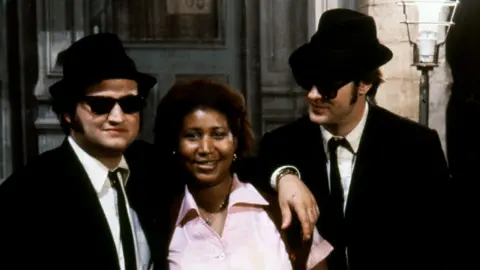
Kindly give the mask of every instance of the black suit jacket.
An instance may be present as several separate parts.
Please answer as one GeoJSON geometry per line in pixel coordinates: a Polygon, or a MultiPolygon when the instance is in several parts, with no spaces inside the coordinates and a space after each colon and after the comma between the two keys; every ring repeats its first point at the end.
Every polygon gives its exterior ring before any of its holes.
{"type": "MultiPolygon", "coordinates": [[[[446,255],[451,248],[448,244],[450,237],[447,224],[449,218],[446,209],[448,199],[447,188],[450,178],[440,141],[436,132],[371,104],[366,124],[357,153],[345,214],[348,260],[351,270],[376,269],[446,269],[446,255]]],[[[264,173],[263,179],[267,180],[274,170],[281,165],[292,165],[298,168],[302,175],[302,179],[315,196],[320,208],[320,215],[317,227],[321,233],[329,222],[322,214],[329,191],[325,151],[323,147],[320,127],[310,121],[308,117],[304,117],[292,123],[265,134],[262,140],[259,153],[261,164],[261,168],[264,173]]]]}
{"type": "MultiPolygon", "coordinates": [[[[117,253],[109,227],[96,193],[83,167],[66,140],[60,147],[42,154],[33,162],[11,176],[0,187],[0,269],[90,269],[115,270],[119,269],[117,253]]],[[[148,145],[136,141],[125,155],[131,171],[130,177],[126,190],[131,206],[137,213],[148,240],[152,244],[159,241],[151,232],[155,221],[149,216],[148,201],[143,199],[145,193],[144,182],[150,177],[145,169],[148,163],[143,152],[149,149],[148,145]]]]}
{"type": "MultiPolygon", "coordinates": [[[[470,99],[465,100],[453,90],[447,110],[447,157],[452,176],[455,181],[454,190],[456,205],[454,214],[456,219],[455,226],[458,232],[457,235],[455,269],[468,269],[473,265],[477,264],[477,257],[480,252],[480,247],[472,243],[480,243],[480,221],[477,213],[480,208],[480,204],[478,198],[478,192],[480,185],[478,181],[480,175],[478,167],[480,163],[480,141],[477,139],[480,135],[480,123],[478,120],[480,116],[480,102],[470,99]]],[[[462,91],[466,89],[453,89],[462,91]]],[[[469,89],[476,89],[472,87],[469,89]]]]}

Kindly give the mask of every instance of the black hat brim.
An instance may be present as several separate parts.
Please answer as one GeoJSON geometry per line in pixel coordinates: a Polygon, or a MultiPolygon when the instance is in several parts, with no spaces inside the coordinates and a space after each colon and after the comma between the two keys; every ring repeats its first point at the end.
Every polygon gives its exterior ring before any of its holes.
{"type": "Polygon", "coordinates": [[[157,83],[157,79],[149,74],[138,72],[123,75],[113,74],[110,76],[103,75],[101,78],[90,78],[92,79],[80,82],[78,81],[73,81],[62,79],[58,81],[49,87],[49,91],[52,96],[58,96],[62,94],[67,94],[69,88],[76,87],[76,88],[81,87],[85,88],[99,82],[103,80],[112,79],[128,79],[136,81],[138,85],[139,95],[147,96],[149,92],[157,83]]]}
{"type": "Polygon", "coordinates": [[[355,50],[333,50],[312,45],[312,43],[308,43],[303,45],[293,52],[289,59],[289,64],[295,78],[300,85],[303,77],[310,76],[314,76],[318,80],[332,80],[359,79],[357,77],[369,72],[373,71],[388,62],[393,58],[393,54],[391,50],[382,44],[376,44],[366,48],[359,48],[355,50]]]}

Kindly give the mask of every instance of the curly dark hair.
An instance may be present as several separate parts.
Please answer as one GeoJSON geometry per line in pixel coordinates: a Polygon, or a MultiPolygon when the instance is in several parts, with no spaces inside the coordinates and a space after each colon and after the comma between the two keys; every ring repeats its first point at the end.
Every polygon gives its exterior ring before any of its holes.
{"type": "Polygon", "coordinates": [[[245,108],[245,100],[240,92],[225,84],[206,79],[195,79],[176,83],[163,98],[160,102],[157,108],[154,131],[155,135],[155,144],[157,149],[167,154],[172,152],[178,147],[179,141],[179,135],[181,131],[185,117],[190,113],[199,108],[216,110],[227,118],[228,125],[233,135],[237,140],[237,149],[236,154],[240,157],[245,157],[249,155],[252,149],[254,141],[254,136],[251,124],[248,119],[247,112],[245,108]]]}

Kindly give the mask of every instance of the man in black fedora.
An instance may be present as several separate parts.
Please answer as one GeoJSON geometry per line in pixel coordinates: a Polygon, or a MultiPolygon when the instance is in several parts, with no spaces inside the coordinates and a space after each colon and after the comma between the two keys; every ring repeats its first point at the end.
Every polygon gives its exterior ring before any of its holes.
{"type": "Polygon", "coordinates": [[[278,181],[283,181],[280,188],[299,189],[308,187],[314,195],[319,205],[320,215],[317,225],[320,232],[336,248],[328,259],[329,270],[400,269],[445,269],[448,255],[450,235],[446,225],[448,218],[446,210],[447,193],[446,188],[450,178],[439,137],[435,131],[392,113],[371,103],[382,80],[379,68],[392,59],[392,52],[378,41],[374,19],[362,13],[345,9],[333,9],[322,14],[317,31],[308,43],[295,50],[288,61],[297,84],[307,91],[308,115],[264,135],[259,152],[266,179],[273,173],[270,185],[275,188],[278,181]]]}
{"type": "MultiPolygon", "coordinates": [[[[146,142],[134,141],[139,132],[145,99],[157,80],[149,75],[138,72],[133,61],[127,55],[118,37],[112,34],[103,33],[85,37],[71,45],[62,55],[63,79],[50,87],[53,108],[67,137],[61,146],[43,154],[7,179],[0,187],[0,269],[35,269],[44,267],[50,269],[146,269],[153,264],[156,269],[165,269],[167,251],[164,244],[168,240],[163,225],[168,226],[170,188],[158,178],[175,179],[168,174],[168,160],[158,156],[153,147],[146,142]]],[[[309,210],[318,207],[306,189],[297,193],[303,200],[287,200],[283,203],[288,210],[288,202],[298,211],[306,235],[311,235],[318,213],[306,214],[309,210]]]]}
{"type": "Polygon", "coordinates": [[[67,137],[60,147],[46,152],[7,179],[0,187],[0,269],[86,269],[119,270],[146,269],[151,263],[151,249],[147,242],[154,242],[148,230],[154,221],[144,214],[146,203],[143,199],[142,182],[150,177],[144,171],[146,160],[142,159],[142,144],[134,141],[139,131],[141,123],[141,112],[150,89],[157,83],[155,78],[137,71],[134,62],[127,55],[117,35],[104,33],[85,37],[71,45],[65,52],[63,62],[63,78],[50,87],[53,109],[58,116],[62,128],[67,137]]]}

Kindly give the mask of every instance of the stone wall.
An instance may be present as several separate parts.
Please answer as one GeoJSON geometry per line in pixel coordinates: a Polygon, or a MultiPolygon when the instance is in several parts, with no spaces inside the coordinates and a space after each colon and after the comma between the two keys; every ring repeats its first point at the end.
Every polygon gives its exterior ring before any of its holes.
{"type": "MultiPolygon", "coordinates": [[[[386,83],[380,87],[377,96],[377,100],[380,105],[398,114],[418,122],[419,112],[419,84],[420,72],[416,68],[411,66],[412,60],[412,49],[408,42],[407,31],[405,25],[400,23],[404,19],[402,7],[396,4],[397,0],[357,0],[357,10],[361,11],[374,17],[377,24],[378,36],[381,42],[387,46],[393,51],[394,55],[393,59],[387,64],[382,69],[386,83]]],[[[430,99],[429,126],[438,131],[445,150],[445,132],[446,108],[449,96],[449,88],[452,81],[449,68],[445,60],[445,50],[443,46],[440,52],[439,59],[440,66],[433,70],[430,74],[430,99]]],[[[409,14],[414,14],[409,11],[409,14]]]]}

